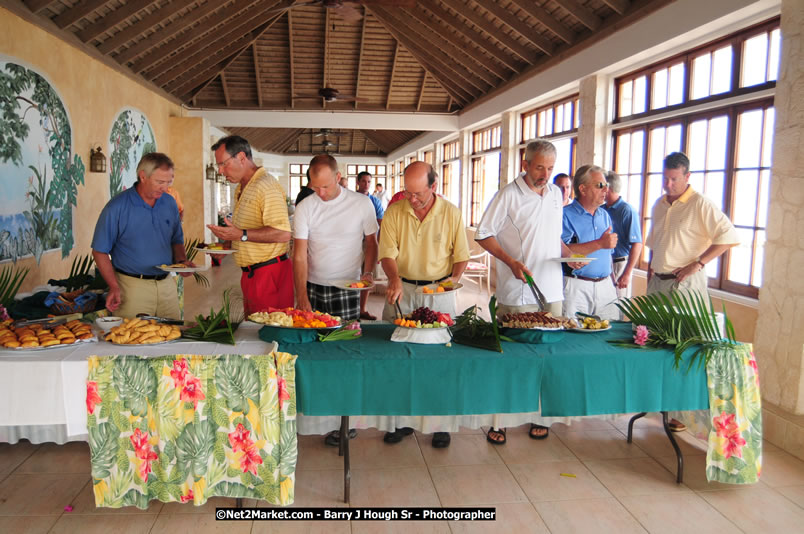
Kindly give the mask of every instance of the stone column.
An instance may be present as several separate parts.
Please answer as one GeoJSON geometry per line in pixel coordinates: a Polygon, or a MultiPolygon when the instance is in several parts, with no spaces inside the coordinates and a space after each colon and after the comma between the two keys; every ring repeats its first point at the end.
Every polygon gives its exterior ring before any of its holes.
{"type": "Polygon", "coordinates": [[[782,46],[779,75],[774,102],[776,111],[769,213],[762,286],[760,290],[758,321],[755,339],[755,346],[762,384],[762,397],[786,411],[799,415],[804,413],[804,299],[804,278],[800,273],[804,260],[804,150],[804,100],[801,95],[804,84],[804,42],[802,38],[804,23],[804,3],[799,0],[782,0],[781,19],[782,46]]]}
{"type": "Polygon", "coordinates": [[[507,111],[502,113],[501,122],[501,154],[500,173],[499,188],[501,189],[510,182],[514,180],[519,173],[517,150],[516,127],[516,121],[517,113],[512,111],[507,111]]]}
{"type": "Polygon", "coordinates": [[[183,229],[186,239],[198,238],[205,239],[206,229],[205,224],[214,222],[207,210],[208,203],[206,198],[208,189],[205,177],[206,166],[210,161],[208,140],[209,136],[209,124],[206,119],[191,117],[171,117],[169,121],[170,129],[170,143],[171,151],[169,155],[175,164],[174,177],[174,187],[178,190],[184,205],[183,229]]]}
{"type": "Polygon", "coordinates": [[[603,76],[593,75],[581,80],[579,86],[581,121],[577,139],[576,168],[586,164],[595,164],[606,168],[608,163],[604,160],[607,135],[607,96],[608,82],[603,76]]]}

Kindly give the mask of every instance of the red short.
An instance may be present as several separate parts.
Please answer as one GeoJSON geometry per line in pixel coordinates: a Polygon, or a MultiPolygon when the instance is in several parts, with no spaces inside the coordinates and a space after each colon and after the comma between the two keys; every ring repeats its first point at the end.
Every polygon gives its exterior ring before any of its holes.
{"type": "Polygon", "coordinates": [[[280,308],[292,307],[294,303],[294,287],[293,272],[291,260],[287,260],[261,267],[253,271],[253,276],[249,279],[249,273],[243,272],[241,278],[241,286],[244,298],[244,309],[246,317],[252,313],[265,310],[269,307],[280,308]]]}

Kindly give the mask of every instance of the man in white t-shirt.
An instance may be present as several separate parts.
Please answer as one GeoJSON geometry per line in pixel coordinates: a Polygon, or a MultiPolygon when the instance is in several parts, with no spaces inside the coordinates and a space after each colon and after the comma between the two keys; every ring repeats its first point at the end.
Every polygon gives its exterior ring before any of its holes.
{"type": "Polygon", "coordinates": [[[339,186],[340,175],[335,158],[329,155],[318,155],[310,161],[310,187],[317,193],[304,199],[296,208],[294,216],[294,277],[296,293],[296,307],[303,310],[316,310],[341,317],[345,321],[358,319],[360,312],[359,291],[338,288],[333,285],[336,281],[359,279],[371,282],[373,268],[376,263],[378,248],[376,236],[378,226],[374,208],[368,197],[339,186]],[[363,248],[364,238],[366,243],[364,255],[363,248]]]}
{"type": "MultiPolygon", "coordinates": [[[[549,181],[556,158],[556,148],[548,141],[539,139],[527,144],[523,166],[525,172],[498,192],[489,205],[480,222],[475,237],[476,242],[496,258],[496,294],[498,302],[498,315],[536,311],[549,311],[555,316],[561,316],[563,294],[561,265],[555,259],[571,255],[561,239],[562,227],[563,197],[561,189],[549,181]],[[530,275],[548,303],[542,310],[527,283],[525,274],[530,275]]],[[[505,430],[491,428],[487,436],[490,443],[505,444],[505,430]]],[[[547,438],[548,427],[532,423],[529,436],[534,439],[547,438]]]]}

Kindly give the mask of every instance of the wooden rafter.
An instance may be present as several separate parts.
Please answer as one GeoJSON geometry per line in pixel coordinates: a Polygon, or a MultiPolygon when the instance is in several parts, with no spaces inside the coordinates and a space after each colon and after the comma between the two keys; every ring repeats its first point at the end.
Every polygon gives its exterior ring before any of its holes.
{"type": "MultiPolygon", "coordinates": [[[[405,11],[405,13],[418,21],[423,26],[418,31],[422,32],[433,42],[441,43],[446,47],[445,50],[450,54],[457,59],[466,57],[463,64],[475,72],[481,72],[477,67],[478,63],[501,80],[506,80],[509,74],[508,70],[473,50],[465,47],[461,48],[450,40],[447,36],[447,32],[428,17],[418,10],[405,11]]],[[[492,79],[485,79],[494,86],[498,84],[492,79]]]]}
{"type": "Polygon", "coordinates": [[[355,135],[357,130],[353,129],[351,132],[350,149],[350,153],[354,153],[355,152],[354,143],[355,139],[355,135]]]}
{"type": "Polygon", "coordinates": [[[29,10],[35,14],[45,9],[56,2],[56,0],[24,0],[24,4],[29,10]]]}
{"type": "MultiPolygon", "coordinates": [[[[223,5],[213,2],[209,2],[189,12],[166,25],[161,29],[152,33],[146,38],[138,42],[115,56],[115,60],[122,64],[126,63],[139,56],[147,53],[169,39],[190,27],[200,20],[218,10],[222,9],[223,5]]],[[[174,49],[182,46],[181,39],[186,39],[186,43],[199,36],[197,32],[188,32],[173,41],[171,45],[174,49]]],[[[133,25],[138,27],[137,35],[144,33],[154,25],[145,26],[145,20],[133,25]]],[[[160,14],[170,8],[165,7],[155,12],[160,14]]],[[[222,15],[228,19],[235,14],[227,11],[230,15],[222,15]]],[[[155,60],[160,59],[160,54],[152,54],[155,60]]],[[[115,43],[116,49],[125,42],[115,43]]],[[[118,36],[114,36],[110,41],[116,40],[118,36]]],[[[239,0],[241,4],[248,0],[239,0]]],[[[233,5],[230,9],[234,9],[237,5],[233,5]]]]}
{"type": "Polygon", "coordinates": [[[100,52],[106,54],[110,53],[129,41],[144,33],[156,25],[164,22],[187,6],[178,2],[167,4],[164,8],[158,8],[148,15],[119,32],[115,33],[112,37],[106,40],[97,47],[100,52]]]}
{"type": "Polygon", "coordinates": [[[255,79],[256,88],[258,105],[261,108],[263,104],[262,83],[261,80],[259,59],[257,46],[257,42],[255,41],[252,46],[252,51],[255,79]]]}
{"type": "Polygon", "coordinates": [[[446,5],[453,9],[459,15],[484,31],[493,38],[498,41],[505,47],[519,56],[525,61],[531,64],[535,63],[534,53],[526,47],[520,44],[517,40],[503,32],[492,23],[473,9],[462,3],[457,0],[440,0],[446,5]]]}
{"type": "Polygon", "coordinates": [[[99,9],[107,4],[111,3],[111,0],[83,0],[70,8],[65,10],[54,18],[53,21],[60,29],[64,29],[69,26],[75,23],[84,17],[99,9]]]}
{"type": "Polygon", "coordinates": [[[552,55],[554,47],[552,43],[547,39],[543,37],[531,27],[526,24],[505,8],[494,2],[485,2],[474,0],[475,3],[499,19],[508,26],[524,37],[534,45],[548,55],[552,55]]]}
{"type": "MultiPolygon", "coordinates": [[[[363,14],[360,45],[358,65],[355,83],[355,97],[359,99],[360,84],[366,37],[366,32],[368,13],[364,7],[363,14]]],[[[358,105],[358,101],[354,100],[354,109],[357,109],[358,105]]]]}
{"type": "Polygon", "coordinates": [[[450,112],[453,104],[453,98],[450,96],[448,100],[447,108],[446,111],[449,112],[450,112]]]}
{"type": "Polygon", "coordinates": [[[83,42],[88,42],[105,32],[116,26],[141,11],[157,3],[157,0],[147,0],[144,2],[134,2],[125,4],[76,33],[76,36],[83,42]]]}
{"type": "Polygon", "coordinates": [[[615,10],[619,14],[623,14],[628,9],[629,5],[629,0],[602,0],[604,4],[608,5],[611,9],[615,10]]]}
{"type": "Polygon", "coordinates": [[[293,98],[295,95],[295,77],[294,54],[294,46],[293,33],[292,16],[293,10],[289,10],[287,13],[288,23],[289,56],[290,84],[290,102],[291,108],[295,108],[295,99],[293,98]]]}
{"type": "Polygon", "coordinates": [[[304,131],[304,128],[294,129],[288,130],[286,134],[284,139],[279,141],[275,146],[275,150],[280,153],[284,152],[287,150],[297,141],[304,131]]]}
{"type": "Polygon", "coordinates": [[[432,60],[432,56],[421,48],[408,39],[391,23],[383,21],[377,14],[374,7],[372,11],[383,24],[386,30],[402,45],[409,51],[425,70],[429,70],[431,74],[448,93],[454,94],[456,98],[464,102],[468,102],[474,100],[477,95],[462,87],[462,84],[456,82],[453,77],[461,77],[450,68],[444,69],[453,72],[453,74],[446,74],[438,67],[439,63],[432,60]]]}
{"type": "Polygon", "coordinates": [[[423,76],[420,90],[417,104],[416,109],[418,112],[421,108],[422,101],[426,86],[427,79],[429,74],[425,71],[423,76]]]}
{"type": "Polygon", "coordinates": [[[562,0],[557,4],[560,6],[568,13],[590,30],[595,31],[602,25],[602,20],[590,10],[575,0],[562,0]]]}
{"type": "Polygon", "coordinates": [[[534,2],[526,0],[513,0],[515,5],[517,5],[533,18],[537,20],[551,32],[568,44],[572,44],[577,39],[574,31],[564,25],[544,9],[534,4],[534,2]]]}
{"type": "MultiPolygon", "coordinates": [[[[443,23],[447,25],[466,37],[471,42],[494,57],[501,63],[516,73],[520,71],[521,67],[513,55],[506,52],[498,47],[492,42],[488,41],[481,32],[476,31],[467,25],[459,22],[460,19],[451,14],[441,7],[436,2],[423,7],[431,12],[443,23]]],[[[420,10],[410,10],[417,13],[422,16],[420,10]]]]}
{"type": "Polygon", "coordinates": [[[493,88],[493,84],[485,82],[474,73],[462,65],[456,63],[455,59],[450,56],[436,46],[430,47],[415,41],[411,32],[411,27],[402,18],[398,18],[387,10],[374,6],[372,11],[384,25],[408,50],[420,62],[424,60],[435,69],[450,79],[456,77],[479,90],[482,94],[493,88]]]}
{"type": "Polygon", "coordinates": [[[391,98],[394,80],[395,75],[398,61],[398,57],[400,45],[398,41],[395,41],[396,47],[395,45],[392,67],[391,73],[388,85],[388,89],[386,101],[386,109],[390,109],[391,98]]]}
{"type": "MultiPolygon", "coordinates": [[[[324,80],[323,87],[330,87],[329,83],[332,81],[327,79],[328,70],[329,52],[330,43],[329,42],[329,25],[330,9],[325,9],[325,24],[324,47],[323,70],[322,79],[324,80]]],[[[326,100],[322,98],[321,103],[323,109],[326,109],[327,105],[326,100]]]]}
{"type": "Polygon", "coordinates": [[[220,79],[225,103],[227,108],[230,107],[230,101],[229,92],[226,79],[225,71],[220,71],[220,79]]]}

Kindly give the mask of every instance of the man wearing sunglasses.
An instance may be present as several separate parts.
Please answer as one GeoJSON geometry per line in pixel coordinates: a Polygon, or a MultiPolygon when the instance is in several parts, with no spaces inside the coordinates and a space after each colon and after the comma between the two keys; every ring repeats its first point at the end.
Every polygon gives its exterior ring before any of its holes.
{"type": "Polygon", "coordinates": [[[602,319],[614,320],[620,316],[615,304],[617,296],[612,277],[612,253],[617,244],[617,234],[612,231],[612,222],[608,213],[601,207],[605,204],[608,187],[603,168],[592,165],[586,165],[578,169],[573,180],[575,196],[575,200],[563,209],[563,224],[562,239],[573,254],[580,254],[594,260],[577,270],[564,264],[564,316],[573,317],[578,312],[598,316],[602,319]]]}

